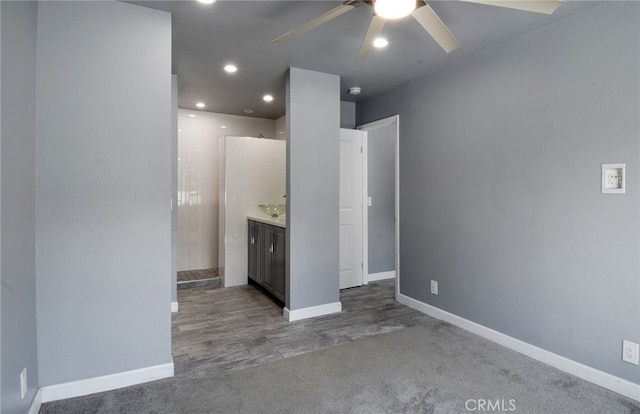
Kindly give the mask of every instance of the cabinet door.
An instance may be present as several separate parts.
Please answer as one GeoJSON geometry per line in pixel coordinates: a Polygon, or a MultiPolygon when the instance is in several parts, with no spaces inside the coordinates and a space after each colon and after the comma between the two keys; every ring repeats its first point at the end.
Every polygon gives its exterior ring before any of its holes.
{"type": "Polygon", "coordinates": [[[281,228],[273,228],[273,248],[271,268],[273,284],[273,294],[280,300],[284,302],[285,300],[285,256],[286,252],[285,241],[285,230],[281,228]]]}
{"type": "Polygon", "coordinates": [[[248,277],[262,285],[263,273],[263,249],[262,245],[263,241],[263,224],[253,221],[249,221],[248,230],[248,277]]]}
{"type": "Polygon", "coordinates": [[[272,269],[274,246],[274,226],[264,224],[263,227],[263,265],[262,284],[265,289],[273,293],[273,274],[272,269]]]}

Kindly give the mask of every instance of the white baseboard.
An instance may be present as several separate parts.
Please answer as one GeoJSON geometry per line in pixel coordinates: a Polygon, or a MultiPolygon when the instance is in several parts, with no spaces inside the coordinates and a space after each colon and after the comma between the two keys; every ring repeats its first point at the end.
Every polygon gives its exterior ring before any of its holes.
{"type": "Polygon", "coordinates": [[[42,402],[47,402],[76,397],[117,389],[174,376],[174,363],[168,363],[160,365],[103,376],[65,383],[41,387],[42,402]]]}
{"type": "Polygon", "coordinates": [[[289,310],[286,306],[283,310],[283,315],[289,322],[305,319],[321,316],[334,313],[338,313],[342,311],[342,307],[341,302],[335,302],[326,304],[310,307],[294,310],[289,310]]]}
{"type": "Polygon", "coordinates": [[[369,274],[364,276],[364,284],[367,284],[371,282],[390,279],[394,279],[396,276],[396,272],[394,271],[389,271],[385,272],[381,272],[369,274]]]}
{"type": "Polygon", "coordinates": [[[530,344],[489,328],[404,295],[399,294],[397,299],[401,303],[428,315],[447,322],[518,352],[563,371],[637,401],[640,401],[640,385],[596,369],[559,355],[530,344]]]}
{"type": "Polygon", "coordinates": [[[38,389],[36,393],[28,411],[27,414],[38,414],[40,410],[41,406],[43,402],[42,390],[38,389]]]}
{"type": "Polygon", "coordinates": [[[171,312],[174,313],[178,312],[179,307],[179,303],[176,301],[172,302],[171,303],[171,312]]]}

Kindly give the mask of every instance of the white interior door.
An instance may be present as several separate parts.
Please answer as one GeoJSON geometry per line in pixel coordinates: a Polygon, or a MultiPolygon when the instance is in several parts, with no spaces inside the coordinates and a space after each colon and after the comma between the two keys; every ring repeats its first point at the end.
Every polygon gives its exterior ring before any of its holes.
{"type": "Polygon", "coordinates": [[[339,242],[340,256],[340,289],[363,285],[363,157],[362,150],[363,138],[367,132],[353,130],[341,129],[340,140],[340,228],[339,232],[340,238],[339,242]]]}

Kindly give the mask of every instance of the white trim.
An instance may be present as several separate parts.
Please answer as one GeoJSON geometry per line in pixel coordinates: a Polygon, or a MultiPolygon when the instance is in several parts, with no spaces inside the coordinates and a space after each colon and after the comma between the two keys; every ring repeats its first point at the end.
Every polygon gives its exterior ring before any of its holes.
{"type": "MultiPolygon", "coordinates": [[[[400,262],[399,258],[400,240],[400,204],[399,200],[400,192],[400,161],[399,156],[400,140],[399,115],[394,115],[383,119],[358,126],[357,129],[367,131],[395,124],[396,128],[395,159],[395,263],[396,281],[395,294],[397,299],[400,294],[399,285],[400,287],[400,262]]],[[[367,175],[368,164],[368,158],[364,158],[367,162],[365,165],[365,175],[367,175]]],[[[368,231],[368,221],[365,221],[364,228],[368,231]]],[[[368,262],[364,268],[367,270],[364,274],[368,274],[368,262]]],[[[365,236],[368,242],[368,233],[365,236]]],[[[365,201],[368,194],[365,194],[365,201]]],[[[366,258],[368,259],[368,250],[366,258]]]]}
{"type": "Polygon", "coordinates": [[[286,306],[283,310],[283,315],[287,320],[291,322],[315,317],[342,312],[342,307],[341,302],[335,302],[326,304],[315,306],[294,310],[289,310],[286,306]]]}
{"type": "Polygon", "coordinates": [[[179,308],[179,303],[177,301],[173,301],[172,303],[171,301],[171,312],[174,313],[178,312],[179,308]]]}
{"type": "Polygon", "coordinates": [[[433,317],[447,322],[539,361],[563,371],[637,401],[640,401],[640,385],[596,369],[525,342],[435,307],[407,296],[400,294],[397,300],[403,304],[433,317]]]}
{"type": "Polygon", "coordinates": [[[36,393],[28,411],[27,414],[38,414],[40,410],[43,400],[42,390],[38,389],[36,393]]]}
{"type": "Polygon", "coordinates": [[[361,199],[362,210],[362,284],[367,285],[368,265],[369,258],[368,251],[368,174],[368,132],[363,130],[364,134],[362,144],[362,150],[363,154],[362,163],[362,201],[361,199]]]}
{"type": "Polygon", "coordinates": [[[174,363],[168,363],[150,367],[128,371],[59,384],[41,387],[42,397],[42,402],[47,402],[76,397],[107,391],[144,383],[174,376],[174,363]]]}
{"type": "Polygon", "coordinates": [[[365,284],[367,284],[371,282],[383,280],[393,279],[397,276],[395,271],[388,271],[386,272],[381,272],[365,275],[365,284]]]}

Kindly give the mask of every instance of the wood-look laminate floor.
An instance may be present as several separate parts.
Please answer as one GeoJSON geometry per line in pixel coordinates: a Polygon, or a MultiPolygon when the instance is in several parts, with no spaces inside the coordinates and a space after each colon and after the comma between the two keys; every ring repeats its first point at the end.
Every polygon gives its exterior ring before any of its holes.
{"type": "Polygon", "coordinates": [[[282,308],[264,292],[252,285],[229,288],[216,288],[198,287],[178,291],[179,311],[173,318],[173,353],[176,376],[195,378],[248,367],[354,341],[367,336],[394,331],[408,327],[429,323],[433,318],[398,303],[394,298],[395,287],[393,279],[341,291],[340,298],[343,309],[341,313],[289,323],[282,317],[282,308]]]}

